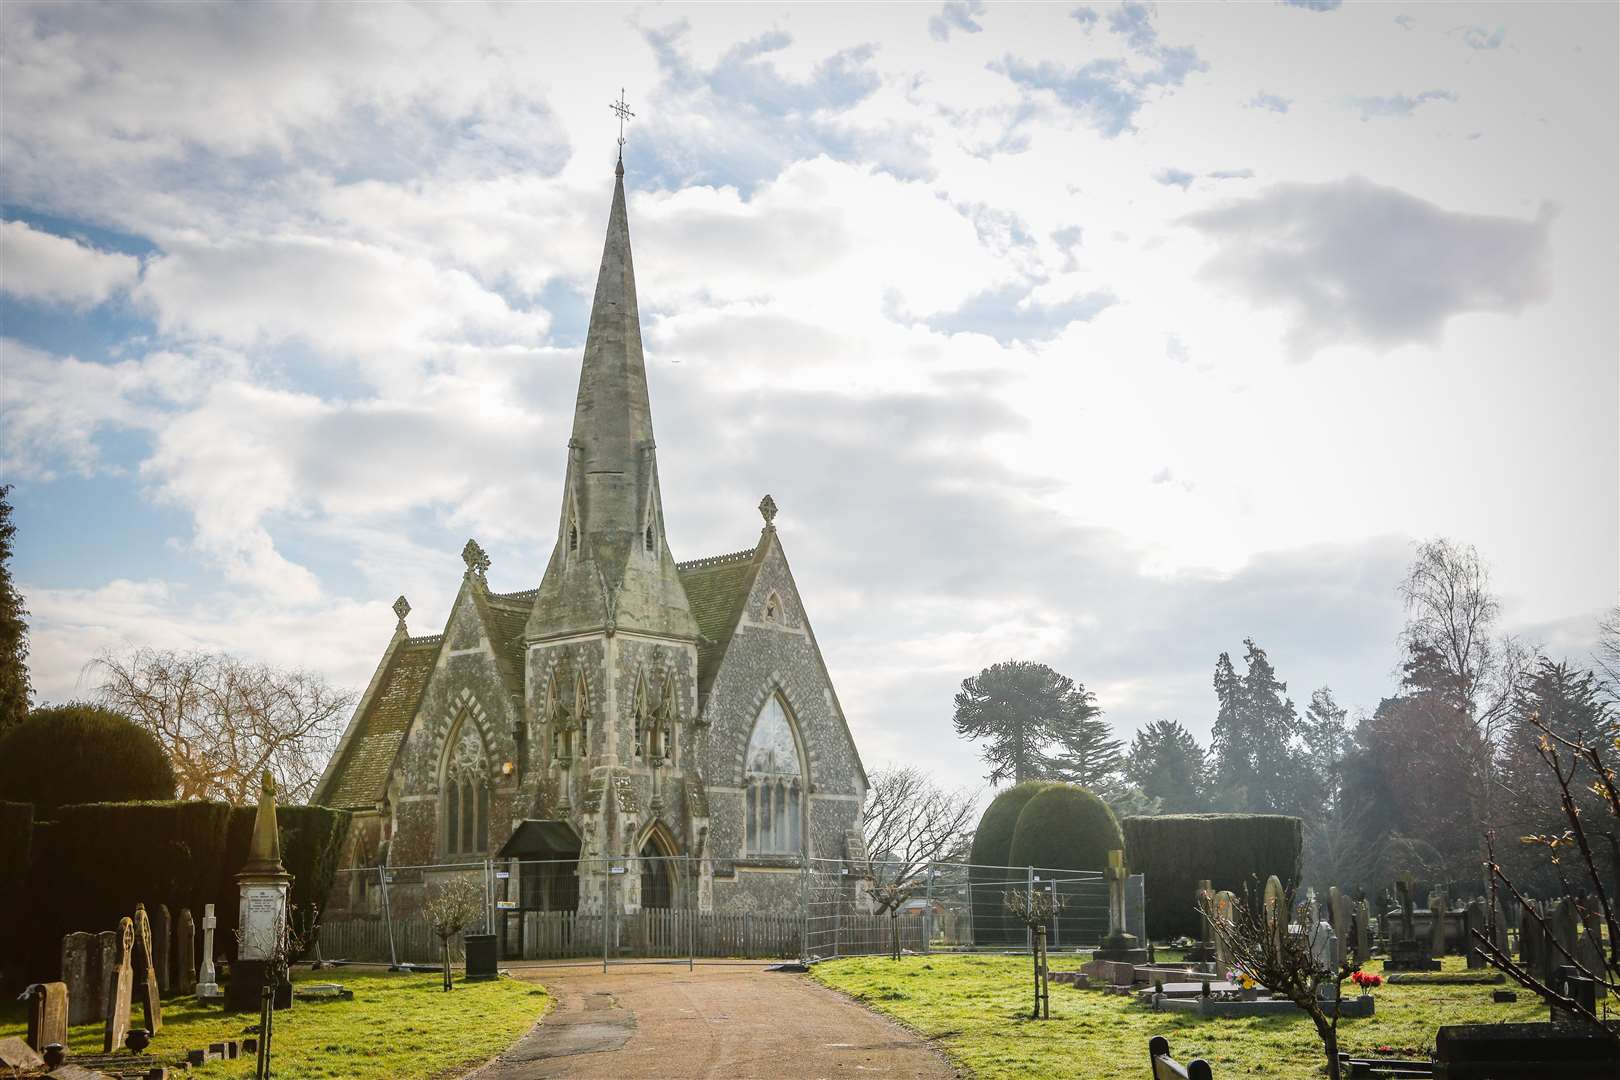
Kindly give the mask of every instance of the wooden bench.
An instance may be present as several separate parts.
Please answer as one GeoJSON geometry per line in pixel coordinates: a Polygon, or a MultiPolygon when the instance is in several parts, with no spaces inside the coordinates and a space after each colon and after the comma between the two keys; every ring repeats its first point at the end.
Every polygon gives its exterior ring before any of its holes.
{"type": "Polygon", "coordinates": [[[1194,1059],[1184,1066],[1171,1057],[1168,1041],[1162,1036],[1154,1036],[1149,1043],[1149,1049],[1153,1080],[1212,1080],[1213,1076],[1211,1066],[1202,1059],[1194,1059]]]}

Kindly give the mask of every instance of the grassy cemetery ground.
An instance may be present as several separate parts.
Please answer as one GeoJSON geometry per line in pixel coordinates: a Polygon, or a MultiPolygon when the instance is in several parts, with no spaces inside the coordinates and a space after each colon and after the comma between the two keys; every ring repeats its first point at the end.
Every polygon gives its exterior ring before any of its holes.
{"type": "MultiPolygon", "coordinates": [[[[549,995],[536,984],[505,979],[478,983],[457,982],[452,992],[442,992],[439,974],[401,974],[340,968],[295,972],[295,982],[338,982],[356,994],[351,1002],[296,1002],[291,1012],[277,1012],[273,1040],[275,1076],[356,1080],[419,1080],[456,1075],[507,1048],[552,1004],[549,995]]],[[[207,1046],[211,1042],[244,1037],[244,1029],[258,1021],[255,1014],[224,1014],[218,1006],[200,1006],[191,999],[176,997],[164,1001],[164,1027],[146,1053],[164,1055],[207,1046]]],[[[205,1078],[252,1077],[255,1065],[250,1055],[236,1061],[212,1063],[190,1073],[205,1078]]],[[[99,1052],[103,1043],[101,1023],[71,1028],[69,1050],[99,1052]]],[[[9,1001],[0,1008],[0,1037],[26,1034],[23,1007],[9,1001]]],[[[131,1016],[138,1027],[141,1015],[138,998],[131,1016]]]]}
{"type": "MultiPolygon", "coordinates": [[[[1201,1019],[1180,1013],[1157,1013],[1129,998],[1053,984],[1050,1021],[1028,1020],[1032,997],[1030,959],[1022,956],[932,956],[838,959],[814,966],[814,977],[934,1040],[968,1075],[985,1080],[1034,1076],[1079,1076],[1094,1080],[1140,1080],[1149,1074],[1147,1042],[1155,1034],[1165,1035],[1179,1061],[1201,1056],[1213,1065],[1215,1076],[1258,1076],[1303,1080],[1323,1076],[1322,1052],[1313,1026],[1306,1016],[1231,1020],[1201,1019]]],[[[1375,989],[1376,1013],[1373,1019],[1340,1021],[1341,1049],[1360,1055],[1383,1045],[1426,1052],[1442,1024],[1546,1020],[1546,1009],[1524,992],[1515,1004],[1492,1004],[1490,986],[1386,986],[1375,989]]],[[[1053,958],[1052,970],[1077,969],[1080,962],[1053,958]]],[[[1462,969],[1461,957],[1446,957],[1446,971],[1462,969]]],[[[1382,961],[1374,961],[1366,970],[1381,971],[1382,961]]]]}

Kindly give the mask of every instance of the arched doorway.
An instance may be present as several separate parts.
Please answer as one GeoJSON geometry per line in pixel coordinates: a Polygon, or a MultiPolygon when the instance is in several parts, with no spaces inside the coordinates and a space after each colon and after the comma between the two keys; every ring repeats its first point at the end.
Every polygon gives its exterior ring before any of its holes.
{"type": "Polygon", "coordinates": [[[650,835],[640,849],[641,885],[641,908],[646,909],[668,909],[673,907],[675,879],[673,861],[659,843],[655,835],[650,835]]]}

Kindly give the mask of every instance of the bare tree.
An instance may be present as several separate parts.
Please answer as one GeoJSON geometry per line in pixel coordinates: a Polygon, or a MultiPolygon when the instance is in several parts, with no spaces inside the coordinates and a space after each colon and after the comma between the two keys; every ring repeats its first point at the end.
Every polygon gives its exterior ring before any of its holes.
{"type": "Polygon", "coordinates": [[[268,770],[291,802],[308,800],[355,701],[353,692],[332,687],[321,676],[306,671],[280,669],[221,652],[159,650],[144,646],[125,653],[104,652],[88,665],[100,678],[95,697],[103,704],[128,714],[158,739],[172,760],[181,799],[220,799],[243,805],[256,799],[262,772],[268,770]]]}
{"type": "Polygon", "coordinates": [[[1620,706],[1620,605],[1615,605],[1598,620],[1598,638],[1592,653],[1592,659],[1606,694],[1612,703],[1620,706]]]}
{"type": "Polygon", "coordinates": [[[424,907],[434,934],[441,941],[443,961],[443,991],[452,990],[452,979],[450,945],[451,940],[479,920],[484,912],[484,898],[482,888],[470,876],[459,874],[428,888],[424,907]]]}
{"type": "Polygon", "coordinates": [[[1548,985],[1497,946],[1491,927],[1473,933],[1484,959],[1550,1004],[1586,1021],[1620,1048],[1620,1029],[1604,1023],[1599,1015],[1620,1006],[1620,914],[1605,882],[1588,835],[1596,826],[1588,820],[1593,808],[1580,805],[1588,793],[1597,797],[1602,808],[1596,812],[1612,828],[1620,819],[1620,780],[1605,754],[1620,749],[1620,738],[1612,738],[1609,748],[1581,733],[1558,733],[1538,715],[1528,719],[1541,735],[1536,749],[1557,782],[1559,806],[1568,827],[1561,832],[1524,836],[1524,843],[1545,847],[1558,873],[1563,892],[1573,903],[1584,927],[1593,916],[1601,922],[1608,939],[1608,952],[1602,950],[1602,934],[1598,935],[1598,962],[1592,964],[1581,949],[1571,954],[1498,864],[1487,832],[1487,869],[1490,879],[1493,913],[1499,885],[1517,901],[1526,920],[1526,931],[1533,922],[1542,936],[1582,978],[1594,980],[1598,1009],[1590,1009],[1556,987],[1548,985]]]}
{"type": "Polygon", "coordinates": [[[971,793],[940,788],[924,770],[908,767],[887,767],[873,774],[862,816],[862,833],[868,855],[869,896],[878,911],[890,914],[894,937],[894,956],[899,957],[898,920],[900,907],[924,885],[929,865],[956,853],[972,832],[977,798],[971,793]]]}
{"type": "Polygon", "coordinates": [[[1339,965],[1321,966],[1313,955],[1311,934],[1315,932],[1307,915],[1301,916],[1301,929],[1297,931],[1285,923],[1293,909],[1294,893],[1286,890],[1274,910],[1255,898],[1252,888],[1236,899],[1225,914],[1206,901],[1206,913],[1214,935],[1218,938],[1236,968],[1276,995],[1289,999],[1311,1017],[1324,1047],[1329,1080],[1341,1080],[1341,1066],[1338,1053],[1337,1026],[1340,1019],[1343,981],[1359,971],[1360,963],[1350,960],[1351,950],[1343,949],[1339,965]],[[1321,987],[1332,983],[1332,996],[1321,994],[1321,987]]]}
{"type": "Polygon", "coordinates": [[[1046,935],[1048,926],[1065,905],[1065,898],[1058,896],[1054,891],[1013,889],[1003,892],[1003,906],[1016,920],[1030,930],[1034,947],[1031,951],[1034,968],[1034,1003],[1031,1019],[1049,1018],[1049,999],[1047,974],[1046,935]]]}

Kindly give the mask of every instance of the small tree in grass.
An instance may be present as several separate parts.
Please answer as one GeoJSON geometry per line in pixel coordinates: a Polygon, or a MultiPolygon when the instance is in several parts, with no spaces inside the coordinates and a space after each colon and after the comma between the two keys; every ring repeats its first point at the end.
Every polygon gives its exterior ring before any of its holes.
{"type": "Polygon", "coordinates": [[[1031,931],[1033,941],[1032,956],[1034,980],[1034,1003],[1030,1019],[1042,1019],[1043,1010],[1049,1019],[1049,997],[1047,992],[1045,943],[1047,926],[1064,906],[1064,899],[1056,894],[1055,890],[1007,890],[1003,896],[1004,907],[1019,922],[1031,931]]]}
{"type": "Polygon", "coordinates": [[[467,876],[458,875],[428,888],[425,907],[434,935],[441,941],[443,961],[443,991],[452,990],[452,973],[450,951],[450,941],[478,920],[484,912],[484,899],[481,887],[467,876]]]}
{"type": "Polygon", "coordinates": [[[1341,1010],[1342,983],[1360,970],[1360,963],[1350,961],[1350,949],[1340,952],[1345,959],[1336,966],[1321,966],[1312,954],[1311,941],[1312,928],[1306,926],[1298,933],[1286,925],[1287,912],[1293,911],[1293,892],[1286,889],[1273,909],[1256,900],[1252,886],[1241,897],[1235,898],[1226,914],[1209,904],[1206,911],[1213,932],[1238,970],[1279,996],[1289,999],[1312,1018],[1327,1058],[1327,1076],[1332,1080],[1341,1080],[1337,1033],[1341,1010]],[[1332,984],[1332,996],[1320,994],[1321,986],[1332,984]]]}

